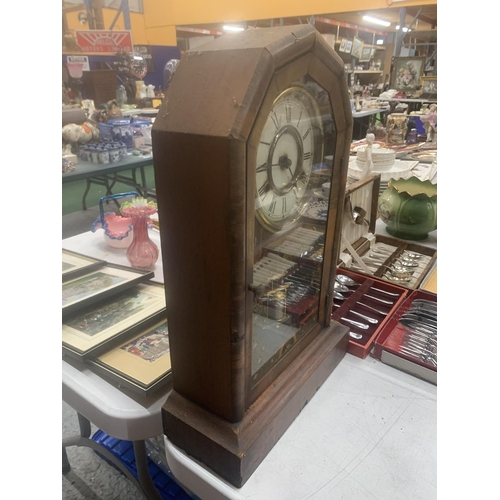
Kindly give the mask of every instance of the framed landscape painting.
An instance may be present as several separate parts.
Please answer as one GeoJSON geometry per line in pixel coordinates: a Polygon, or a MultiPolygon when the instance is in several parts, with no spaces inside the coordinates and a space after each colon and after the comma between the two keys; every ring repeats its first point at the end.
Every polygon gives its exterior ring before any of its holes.
{"type": "Polygon", "coordinates": [[[97,259],[74,252],[62,248],[62,281],[64,282],[104,266],[107,262],[97,259]]]}
{"type": "Polygon", "coordinates": [[[113,347],[118,343],[142,330],[151,324],[166,317],[166,303],[163,285],[156,283],[143,283],[130,288],[122,293],[107,299],[96,305],[87,307],[71,315],[62,322],[62,343],[63,353],[80,360],[84,361],[92,356],[96,356],[113,347]]]}
{"type": "Polygon", "coordinates": [[[394,57],[393,64],[393,70],[391,76],[390,88],[401,91],[412,91],[417,89],[420,85],[425,63],[425,56],[421,57],[416,57],[409,56],[405,57],[394,57]]]}
{"type": "Polygon", "coordinates": [[[154,277],[154,272],[136,269],[108,263],[96,270],[95,270],[71,280],[67,281],[62,284],[62,314],[63,318],[69,314],[96,303],[125,290],[141,282],[146,281],[154,277]]]}

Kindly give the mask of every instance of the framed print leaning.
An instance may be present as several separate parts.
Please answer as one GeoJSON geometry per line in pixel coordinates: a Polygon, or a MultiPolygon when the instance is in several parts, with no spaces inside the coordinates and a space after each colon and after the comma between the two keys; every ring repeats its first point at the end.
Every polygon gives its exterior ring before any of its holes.
{"type": "Polygon", "coordinates": [[[62,322],[62,345],[63,353],[82,361],[102,353],[147,327],[152,323],[166,317],[166,303],[163,285],[155,283],[144,283],[135,286],[115,296],[109,298],[96,305],[87,307],[71,315],[62,322]]]}
{"type": "Polygon", "coordinates": [[[134,337],[91,361],[92,365],[104,376],[118,382],[121,386],[126,387],[145,396],[149,395],[165,385],[169,381],[171,374],[170,347],[167,320],[164,319],[139,333],[134,337]]]}
{"type": "Polygon", "coordinates": [[[437,99],[437,76],[422,76],[421,79],[421,83],[422,91],[421,98],[432,99],[437,99]]]}
{"type": "Polygon", "coordinates": [[[364,45],[364,42],[360,39],[354,36],[352,48],[351,55],[355,57],[360,58],[362,54],[362,50],[364,45]]]}
{"type": "Polygon", "coordinates": [[[417,88],[420,84],[421,77],[423,73],[425,62],[425,56],[421,57],[416,57],[410,56],[408,57],[394,57],[393,62],[393,70],[391,76],[390,88],[402,91],[410,91],[417,90],[417,88]]]}
{"type": "Polygon", "coordinates": [[[97,259],[64,249],[62,249],[62,281],[64,282],[104,266],[107,262],[97,259]]]}
{"type": "Polygon", "coordinates": [[[359,61],[362,62],[369,62],[372,56],[373,50],[371,46],[366,46],[364,45],[361,50],[361,54],[359,57],[359,61]]]}
{"type": "Polygon", "coordinates": [[[141,282],[146,281],[154,277],[154,272],[141,270],[107,263],[106,265],[96,270],[66,282],[62,284],[62,314],[63,318],[74,312],[103,300],[127,289],[141,282]]]}

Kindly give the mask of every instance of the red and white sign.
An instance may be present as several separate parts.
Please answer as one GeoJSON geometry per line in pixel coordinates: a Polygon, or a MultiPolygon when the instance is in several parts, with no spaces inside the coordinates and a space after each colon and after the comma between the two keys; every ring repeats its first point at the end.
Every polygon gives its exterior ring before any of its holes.
{"type": "Polygon", "coordinates": [[[131,31],[118,31],[96,30],[87,30],[85,31],[76,31],[76,41],[83,53],[106,53],[129,52],[133,52],[133,45],[131,31]]]}

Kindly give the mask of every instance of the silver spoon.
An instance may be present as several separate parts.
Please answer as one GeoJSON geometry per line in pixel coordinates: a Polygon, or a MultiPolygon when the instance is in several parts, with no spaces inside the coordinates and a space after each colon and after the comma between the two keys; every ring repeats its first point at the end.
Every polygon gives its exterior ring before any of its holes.
{"type": "Polygon", "coordinates": [[[356,311],[350,310],[350,313],[355,315],[367,321],[372,324],[378,324],[379,322],[377,319],[364,315],[356,311]]]}
{"type": "Polygon", "coordinates": [[[369,298],[372,300],[373,300],[382,304],[389,305],[394,305],[394,303],[395,302],[382,299],[366,294],[365,293],[364,297],[369,298]]]}
{"type": "Polygon", "coordinates": [[[346,286],[342,284],[337,281],[335,281],[334,284],[334,290],[344,293],[353,293],[354,291],[355,290],[351,290],[346,286]]]}
{"type": "Polygon", "coordinates": [[[360,286],[360,284],[359,284],[351,278],[345,275],[341,274],[337,274],[336,277],[336,281],[342,284],[349,286],[353,286],[357,285],[360,286]]]}
{"type": "Polygon", "coordinates": [[[333,294],[334,298],[335,299],[342,300],[342,301],[347,299],[340,293],[334,290],[333,294]]]}
{"type": "Polygon", "coordinates": [[[408,283],[412,280],[411,279],[410,277],[406,277],[392,276],[394,275],[389,276],[385,275],[385,279],[386,278],[390,281],[397,283],[408,283]]]}
{"type": "Polygon", "coordinates": [[[362,338],[362,334],[360,334],[350,331],[349,334],[349,336],[357,340],[361,339],[362,338]]]}
{"type": "Polygon", "coordinates": [[[374,312],[384,316],[387,316],[388,313],[385,312],[377,309],[358,301],[356,303],[374,312]]]}
{"type": "Polygon", "coordinates": [[[340,319],[361,329],[365,330],[369,328],[369,325],[359,322],[349,319],[350,318],[341,317],[340,319]]]}
{"type": "MultiPolygon", "coordinates": [[[[370,323],[373,324],[378,324],[379,321],[376,319],[362,314],[356,311],[350,310],[349,312],[364,319],[370,323]]],[[[342,306],[338,304],[334,304],[334,307],[338,308],[342,307],[342,306]]]]}

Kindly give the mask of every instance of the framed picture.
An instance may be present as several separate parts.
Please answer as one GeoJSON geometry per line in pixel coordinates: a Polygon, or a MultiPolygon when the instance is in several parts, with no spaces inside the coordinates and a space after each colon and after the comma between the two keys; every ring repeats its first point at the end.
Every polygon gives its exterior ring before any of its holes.
{"type": "Polygon", "coordinates": [[[99,355],[152,324],[166,317],[166,303],[163,285],[156,283],[143,283],[130,288],[122,293],[104,300],[97,305],[87,307],[71,315],[62,322],[62,352],[83,362],[90,357],[99,355]]]}
{"type": "Polygon", "coordinates": [[[360,62],[367,62],[371,60],[372,54],[372,47],[368,46],[363,46],[361,52],[359,59],[360,62]]]}
{"type": "Polygon", "coordinates": [[[437,76],[421,76],[421,81],[422,93],[420,97],[425,98],[433,99],[437,99],[437,76]]]}
{"type": "Polygon", "coordinates": [[[96,303],[125,290],[141,282],[146,281],[154,277],[154,272],[106,263],[105,265],[91,272],[71,280],[67,281],[62,284],[62,315],[64,319],[69,314],[96,303]]]}
{"type": "Polygon", "coordinates": [[[163,320],[137,334],[136,336],[95,359],[89,362],[100,374],[113,380],[119,384],[145,396],[149,396],[167,383],[171,377],[171,369],[170,350],[167,321],[163,320]]]}
{"type": "Polygon", "coordinates": [[[408,56],[406,57],[394,57],[393,64],[393,70],[391,76],[390,88],[401,91],[416,90],[420,83],[424,68],[425,60],[425,56],[417,57],[408,56]]]}
{"type": "Polygon", "coordinates": [[[339,52],[346,52],[346,49],[348,41],[347,39],[342,39],[340,43],[339,50],[339,52]]]}
{"type": "Polygon", "coordinates": [[[358,60],[361,56],[364,43],[360,38],[354,37],[352,47],[351,55],[358,58],[358,60]]]}
{"type": "Polygon", "coordinates": [[[74,252],[62,248],[62,281],[64,282],[99,268],[105,265],[105,261],[93,258],[74,252]]]}
{"type": "Polygon", "coordinates": [[[353,42],[351,40],[347,40],[347,41],[345,49],[345,53],[351,53],[353,42]]]}

